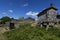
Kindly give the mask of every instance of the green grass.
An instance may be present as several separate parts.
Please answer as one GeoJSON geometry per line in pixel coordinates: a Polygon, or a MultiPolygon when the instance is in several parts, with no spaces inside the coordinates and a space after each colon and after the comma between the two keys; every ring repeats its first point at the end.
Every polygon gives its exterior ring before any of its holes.
{"type": "Polygon", "coordinates": [[[0,32],[0,40],[6,40],[5,36],[0,32]]]}
{"type": "Polygon", "coordinates": [[[29,25],[21,25],[19,29],[11,30],[13,31],[6,32],[3,34],[7,39],[8,40],[60,40],[60,29],[55,28],[53,27],[48,29],[50,30],[46,31],[44,27],[42,29],[41,27],[37,25],[36,27],[32,27],[29,25]]]}

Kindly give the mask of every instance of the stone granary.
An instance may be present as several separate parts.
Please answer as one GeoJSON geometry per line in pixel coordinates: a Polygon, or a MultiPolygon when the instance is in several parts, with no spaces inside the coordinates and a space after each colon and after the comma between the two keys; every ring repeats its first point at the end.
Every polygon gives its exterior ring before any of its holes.
{"type": "Polygon", "coordinates": [[[46,24],[44,25],[48,24],[46,25],[50,24],[48,25],[55,24],[56,24],[60,22],[60,14],[57,13],[57,10],[59,10],[52,5],[54,4],[50,4],[50,6],[42,11],[37,15],[38,17],[38,23],[41,24],[46,24]]]}
{"type": "Polygon", "coordinates": [[[7,28],[11,29],[15,29],[15,26],[13,21],[8,21],[6,22],[7,28]]]}

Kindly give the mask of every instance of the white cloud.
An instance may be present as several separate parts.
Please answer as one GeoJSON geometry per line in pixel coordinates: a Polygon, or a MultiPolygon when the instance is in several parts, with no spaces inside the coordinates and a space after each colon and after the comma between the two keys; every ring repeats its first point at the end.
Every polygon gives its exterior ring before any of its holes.
{"type": "Polygon", "coordinates": [[[32,13],[34,12],[30,11],[26,13],[26,15],[31,16],[32,16],[32,13]]]}
{"type": "Polygon", "coordinates": [[[26,15],[31,16],[37,16],[38,12],[34,12],[30,11],[26,13],[26,15]]]}
{"type": "Polygon", "coordinates": [[[35,18],[36,22],[37,20],[37,14],[40,12],[34,12],[30,11],[25,14],[31,17],[34,18],[35,18]]]}
{"type": "Polygon", "coordinates": [[[9,10],[10,13],[13,13],[13,10],[9,10]]]}
{"type": "Polygon", "coordinates": [[[8,14],[5,12],[1,12],[2,17],[3,16],[7,16],[8,14]]]}
{"type": "Polygon", "coordinates": [[[2,12],[3,15],[4,13],[4,15],[8,13],[4,12],[2,12]]]}
{"type": "Polygon", "coordinates": [[[25,7],[29,5],[28,3],[24,4],[21,6],[25,7]]]}

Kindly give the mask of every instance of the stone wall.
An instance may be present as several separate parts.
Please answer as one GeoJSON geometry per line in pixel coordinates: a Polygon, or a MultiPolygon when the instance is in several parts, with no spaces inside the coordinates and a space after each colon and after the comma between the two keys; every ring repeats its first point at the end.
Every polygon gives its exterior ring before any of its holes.
{"type": "Polygon", "coordinates": [[[40,23],[44,21],[46,21],[46,14],[43,15],[39,17],[38,18],[38,22],[40,22],[40,23]]]}
{"type": "Polygon", "coordinates": [[[46,14],[40,16],[39,18],[38,16],[38,21],[39,23],[47,21],[50,22],[57,22],[57,16],[56,18],[57,13],[56,10],[52,9],[51,9],[46,12],[48,13],[44,13],[46,14]]]}
{"type": "Polygon", "coordinates": [[[48,19],[47,17],[48,21],[52,22],[50,21],[55,22],[57,21],[56,14],[57,16],[57,14],[56,10],[52,9],[51,9],[47,11],[47,15],[48,19]]]}

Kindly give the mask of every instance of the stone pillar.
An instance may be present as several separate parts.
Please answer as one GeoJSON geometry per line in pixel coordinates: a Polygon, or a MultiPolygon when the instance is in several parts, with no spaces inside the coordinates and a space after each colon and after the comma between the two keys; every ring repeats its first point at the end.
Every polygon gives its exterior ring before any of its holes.
{"type": "Polygon", "coordinates": [[[41,28],[43,26],[41,23],[41,28]]]}
{"type": "Polygon", "coordinates": [[[47,31],[49,27],[49,25],[47,25],[46,30],[47,31]]]}
{"type": "Polygon", "coordinates": [[[49,22],[47,22],[46,28],[46,32],[49,28],[49,22]]]}

